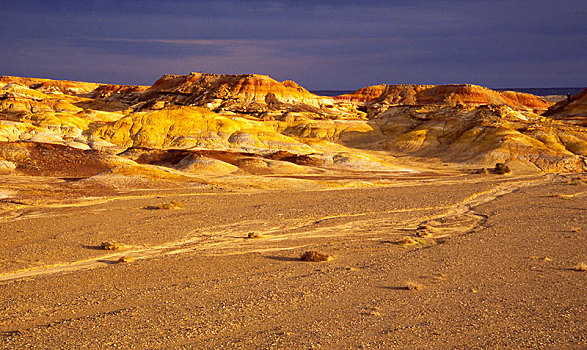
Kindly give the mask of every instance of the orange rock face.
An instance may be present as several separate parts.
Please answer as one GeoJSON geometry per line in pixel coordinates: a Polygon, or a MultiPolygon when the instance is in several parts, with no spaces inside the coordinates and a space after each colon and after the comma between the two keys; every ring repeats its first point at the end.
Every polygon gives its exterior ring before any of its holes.
{"type": "Polygon", "coordinates": [[[338,96],[334,99],[338,100],[367,103],[382,103],[408,105],[430,104],[455,106],[461,104],[471,107],[488,104],[506,105],[515,108],[531,109],[537,111],[545,111],[551,104],[539,97],[529,94],[510,91],[500,92],[474,85],[464,84],[462,85],[379,85],[362,88],[351,94],[338,96]]]}
{"type": "Polygon", "coordinates": [[[140,92],[147,90],[149,86],[127,85],[122,85],[104,84],[106,85],[101,85],[95,89],[90,94],[92,98],[105,98],[110,96],[114,94],[126,94],[140,92]]]}
{"type": "Polygon", "coordinates": [[[192,73],[188,75],[164,75],[149,88],[146,92],[156,92],[201,95],[205,92],[217,97],[225,97],[225,95],[230,95],[234,97],[260,99],[264,100],[266,95],[271,93],[278,97],[293,98],[303,99],[304,98],[315,98],[318,97],[292,81],[278,82],[265,75],[250,74],[236,75],[205,74],[201,73],[192,73]]]}
{"type": "Polygon", "coordinates": [[[149,88],[145,92],[141,98],[142,101],[164,100],[171,103],[184,105],[199,106],[215,109],[221,108],[235,112],[251,113],[282,109],[291,104],[304,105],[315,107],[331,103],[332,99],[315,95],[294,82],[290,81],[279,82],[267,76],[255,74],[228,75],[192,73],[188,75],[164,75],[149,88]]]}
{"type": "Polygon", "coordinates": [[[570,103],[566,99],[552,106],[544,115],[555,119],[571,121],[583,126],[587,126],[587,89],[571,97],[570,103]]]}

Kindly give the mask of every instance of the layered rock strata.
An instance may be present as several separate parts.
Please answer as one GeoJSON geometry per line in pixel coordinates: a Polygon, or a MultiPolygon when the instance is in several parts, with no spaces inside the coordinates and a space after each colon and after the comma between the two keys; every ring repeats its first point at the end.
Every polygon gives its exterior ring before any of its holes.
{"type": "Polygon", "coordinates": [[[334,97],[317,96],[292,81],[278,82],[262,74],[228,75],[192,73],[187,75],[165,75],[149,87],[90,83],[0,76],[0,135],[2,172],[27,172],[26,163],[42,158],[40,154],[53,154],[56,158],[74,154],[79,158],[99,156],[105,167],[131,164],[169,168],[180,173],[234,174],[243,172],[257,174],[310,173],[323,169],[362,171],[387,171],[406,170],[394,157],[407,155],[418,158],[433,158],[467,167],[490,166],[503,161],[518,171],[586,171],[587,141],[585,122],[585,91],[573,97],[570,102],[561,102],[547,109],[551,104],[538,96],[513,92],[499,92],[473,85],[380,85],[363,88],[351,94],[334,97]],[[140,153],[150,154],[157,151],[182,153],[171,161],[140,161],[140,153]],[[41,151],[31,148],[33,144],[51,144],[41,151]],[[27,156],[15,156],[18,146],[27,156]],[[65,152],[61,147],[75,150],[65,152]]]}

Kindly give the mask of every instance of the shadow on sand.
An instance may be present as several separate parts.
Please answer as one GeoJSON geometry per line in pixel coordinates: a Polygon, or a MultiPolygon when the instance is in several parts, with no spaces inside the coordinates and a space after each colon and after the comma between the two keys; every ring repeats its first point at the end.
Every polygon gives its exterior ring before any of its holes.
{"type": "Polygon", "coordinates": [[[82,245],[81,244],[82,248],[86,249],[95,250],[105,250],[101,247],[103,246],[97,245],[82,245]]]}
{"type": "Polygon", "coordinates": [[[409,288],[405,286],[381,286],[378,288],[389,290],[400,290],[405,291],[409,290],[409,288]]]}
{"type": "Polygon", "coordinates": [[[266,256],[265,258],[274,260],[283,261],[290,261],[288,262],[295,261],[302,261],[298,258],[296,257],[292,257],[274,256],[266,256]]]}

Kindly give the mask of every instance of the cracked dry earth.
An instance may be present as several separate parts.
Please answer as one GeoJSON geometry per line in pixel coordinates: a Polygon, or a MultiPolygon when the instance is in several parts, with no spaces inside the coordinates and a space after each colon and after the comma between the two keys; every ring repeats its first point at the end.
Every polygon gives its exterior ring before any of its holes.
{"type": "Polygon", "coordinates": [[[411,181],[403,178],[380,187],[327,190],[309,187],[301,190],[156,189],[112,192],[105,188],[71,188],[59,178],[36,178],[35,193],[26,188],[27,179],[12,178],[12,193],[4,188],[0,217],[0,348],[92,349],[115,348],[260,348],[291,349],[326,348],[587,348],[587,273],[573,270],[580,261],[587,262],[586,174],[561,175],[545,174],[526,176],[442,176],[411,181]],[[326,252],[335,258],[323,263],[299,261],[300,253],[312,249],[326,252]],[[104,240],[125,244],[123,250],[105,251],[99,247],[104,240]],[[182,209],[151,209],[173,200],[183,203],[182,209]],[[121,257],[134,258],[129,262],[117,263],[121,257]],[[419,289],[407,289],[409,280],[419,289]],[[263,238],[247,239],[252,232],[263,238]]]}

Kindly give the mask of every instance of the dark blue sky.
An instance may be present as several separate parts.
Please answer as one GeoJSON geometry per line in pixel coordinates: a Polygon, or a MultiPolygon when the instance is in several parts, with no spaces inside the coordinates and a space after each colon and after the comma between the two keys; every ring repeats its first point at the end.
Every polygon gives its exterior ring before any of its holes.
{"type": "Polygon", "coordinates": [[[353,89],[375,84],[421,83],[426,84],[473,83],[491,87],[585,87],[587,82],[587,0],[457,0],[340,1],[252,1],[122,0],[102,1],[0,0],[0,75],[11,75],[104,82],[150,84],[164,73],[188,73],[192,71],[215,73],[263,73],[279,80],[294,80],[309,89],[353,89]]]}

